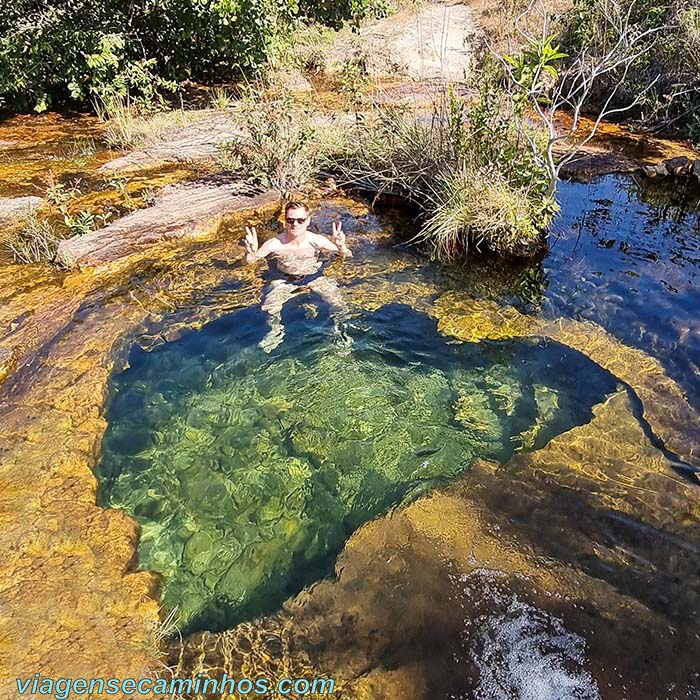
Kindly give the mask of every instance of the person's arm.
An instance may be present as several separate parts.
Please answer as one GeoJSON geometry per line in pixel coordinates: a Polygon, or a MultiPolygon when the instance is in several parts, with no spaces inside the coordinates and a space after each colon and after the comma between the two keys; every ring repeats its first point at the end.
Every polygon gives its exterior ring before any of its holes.
{"type": "Polygon", "coordinates": [[[261,246],[258,245],[257,231],[255,227],[246,227],[246,235],[243,241],[244,246],[246,250],[245,261],[247,265],[264,258],[278,246],[278,242],[276,238],[270,239],[261,246]]]}

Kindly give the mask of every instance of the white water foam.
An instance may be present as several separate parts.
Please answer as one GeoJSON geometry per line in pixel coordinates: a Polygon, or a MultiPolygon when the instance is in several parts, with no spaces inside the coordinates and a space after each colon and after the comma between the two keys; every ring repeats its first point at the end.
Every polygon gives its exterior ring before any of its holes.
{"type": "MultiPolygon", "coordinates": [[[[469,650],[472,661],[479,670],[480,677],[475,695],[478,700],[601,700],[597,684],[589,672],[584,669],[586,640],[565,628],[562,620],[518,599],[513,593],[501,590],[492,575],[481,580],[499,611],[482,615],[468,623],[469,650]]],[[[471,586],[467,585],[464,592],[469,595],[471,586]]],[[[467,583],[468,575],[461,580],[467,583]]]]}

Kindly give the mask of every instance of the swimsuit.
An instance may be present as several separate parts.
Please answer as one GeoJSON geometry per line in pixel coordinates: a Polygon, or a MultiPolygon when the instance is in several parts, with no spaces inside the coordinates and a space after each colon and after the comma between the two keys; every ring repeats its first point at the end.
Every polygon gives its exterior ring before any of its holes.
{"type": "Polygon", "coordinates": [[[319,254],[299,256],[282,256],[273,254],[268,256],[268,263],[269,267],[268,274],[264,276],[269,282],[279,284],[280,281],[302,288],[307,286],[315,280],[323,276],[324,269],[327,265],[328,259],[319,259],[319,254]]]}

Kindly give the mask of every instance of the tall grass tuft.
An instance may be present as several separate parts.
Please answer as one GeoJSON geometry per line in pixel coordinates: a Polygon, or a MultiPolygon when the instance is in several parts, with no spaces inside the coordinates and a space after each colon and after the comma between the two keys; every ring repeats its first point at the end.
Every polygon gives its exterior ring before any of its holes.
{"type": "Polygon", "coordinates": [[[541,233],[534,224],[531,205],[526,192],[522,189],[511,186],[499,172],[493,169],[477,169],[462,163],[458,168],[441,173],[437,178],[429,199],[429,211],[419,232],[415,239],[427,243],[437,259],[449,261],[454,260],[468,250],[471,244],[479,249],[483,242],[489,250],[503,255],[527,253],[530,247],[538,243],[541,233]]]}
{"type": "Polygon", "coordinates": [[[102,138],[109,146],[120,149],[139,148],[154,144],[162,140],[164,136],[182,126],[196,120],[197,116],[182,109],[176,109],[171,111],[146,114],[142,113],[137,106],[133,105],[128,96],[114,94],[105,97],[95,103],[95,109],[100,119],[107,124],[102,138]]]}
{"type": "Polygon", "coordinates": [[[231,108],[235,102],[235,97],[233,92],[222,86],[215,86],[210,89],[209,96],[209,103],[211,108],[215,110],[227,110],[231,108]]]}
{"type": "Polygon", "coordinates": [[[421,212],[421,227],[415,239],[426,244],[434,258],[452,260],[483,243],[489,249],[503,255],[531,255],[544,244],[544,232],[557,209],[548,192],[549,181],[542,159],[533,158],[533,150],[538,148],[537,136],[524,121],[514,122],[514,115],[492,90],[486,95],[468,109],[464,101],[450,93],[434,106],[433,114],[417,114],[397,108],[381,108],[374,117],[360,124],[348,140],[353,145],[337,160],[334,173],[340,184],[351,185],[377,194],[390,193],[417,204],[421,212]]]}
{"type": "Polygon", "coordinates": [[[12,256],[16,262],[23,263],[54,262],[58,245],[62,238],[48,221],[42,221],[33,213],[26,218],[21,227],[9,232],[3,240],[4,247],[12,256]]]}

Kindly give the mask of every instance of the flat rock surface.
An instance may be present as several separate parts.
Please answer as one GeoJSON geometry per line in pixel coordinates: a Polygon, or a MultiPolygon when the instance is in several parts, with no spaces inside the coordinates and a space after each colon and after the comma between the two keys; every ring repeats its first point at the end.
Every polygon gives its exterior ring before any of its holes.
{"type": "Polygon", "coordinates": [[[216,157],[219,145],[233,138],[239,133],[234,126],[233,119],[221,114],[217,114],[208,117],[204,117],[184,126],[176,128],[154,144],[132,152],[103,164],[97,171],[103,173],[132,171],[175,162],[194,162],[210,160],[216,157]]]}
{"type": "Polygon", "coordinates": [[[160,241],[205,235],[215,230],[224,215],[232,212],[253,209],[272,204],[278,200],[280,195],[277,191],[265,191],[249,184],[239,176],[225,173],[205,177],[183,185],[165,187],[152,207],[134,212],[95,232],[62,241],[59,245],[57,258],[60,263],[69,267],[83,267],[108,263],[140,251],[160,241]]]}
{"type": "Polygon", "coordinates": [[[6,198],[0,198],[0,224],[6,223],[12,220],[26,215],[37,209],[44,202],[40,197],[32,196],[24,196],[26,197],[6,198]]]}
{"type": "Polygon", "coordinates": [[[479,31],[473,20],[471,10],[467,5],[453,2],[431,3],[419,9],[406,9],[385,20],[380,20],[362,29],[360,34],[371,72],[404,75],[413,80],[430,80],[463,81],[470,68],[473,58],[472,50],[479,31]]]}

